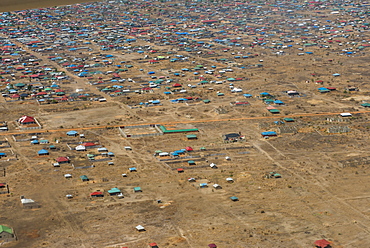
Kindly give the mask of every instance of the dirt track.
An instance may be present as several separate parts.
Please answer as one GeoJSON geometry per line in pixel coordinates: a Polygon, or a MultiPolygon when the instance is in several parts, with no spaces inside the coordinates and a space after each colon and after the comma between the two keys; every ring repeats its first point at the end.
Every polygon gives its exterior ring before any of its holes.
{"type": "MultiPolygon", "coordinates": [[[[325,113],[311,113],[313,114],[307,113],[298,114],[286,115],[262,116],[258,117],[232,118],[228,119],[222,119],[200,120],[179,121],[163,122],[155,123],[151,122],[145,123],[131,123],[125,126],[147,125],[152,124],[164,125],[187,124],[201,123],[222,122],[234,121],[253,120],[275,119],[288,118],[300,117],[329,116],[338,115],[343,112],[327,112],[325,113]]],[[[126,125],[123,123],[119,125],[111,125],[97,126],[87,127],[65,128],[57,129],[53,130],[49,130],[41,129],[36,131],[34,130],[21,130],[18,132],[8,132],[0,133],[0,136],[10,135],[22,133],[32,133],[37,132],[41,133],[50,132],[50,133],[55,132],[66,132],[74,130],[81,130],[104,129],[115,128],[126,125]]],[[[359,114],[370,113],[370,111],[356,111],[351,114],[359,114]]]]}

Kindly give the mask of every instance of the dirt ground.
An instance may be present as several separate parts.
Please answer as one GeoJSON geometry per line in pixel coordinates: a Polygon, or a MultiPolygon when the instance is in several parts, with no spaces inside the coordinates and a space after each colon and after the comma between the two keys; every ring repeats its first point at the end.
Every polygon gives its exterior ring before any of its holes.
{"type": "MultiPolygon", "coordinates": [[[[369,111],[359,105],[369,98],[369,78],[360,76],[367,72],[369,63],[365,55],[346,57],[333,53],[327,53],[317,48],[314,57],[296,55],[295,51],[280,57],[261,52],[259,58],[253,58],[247,63],[256,64],[263,58],[264,67],[245,70],[235,67],[228,75],[245,79],[233,83],[253,96],[246,99],[242,93],[231,93],[228,83],[207,85],[191,89],[185,87],[189,83],[199,82],[192,74],[177,79],[189,92],[166,96],[163,87],[153,92],[118,96],[107,96],[107,102],[87,101],[40,105],[33,101],[6,102],[1,96],[0,121],[8,121],[9,131],[0,133],[0,140],[7,140],[12,148],[0,148],[0,153],[11,150],[16,154],[16,160],[1,158],[0,170],[5,168],[5,176],[0,175],[0,183],[7,183],[10,193],[0,194],[1,206],[0,223],[12,227],[17,235],[18,241],[6,243],[3,247],[103,247],[110,248],[127,247],[142,248],[155,241],[159,247],[202,248],[213,242],[220,248],[271,247],[314,247],[313,242],[320,239],[330,240],[333,248],[348,247],[370,247],[370,221],[368,184],[369,178],[369,111]],[[169,129],[198,128],[199,132],[183,132],[136,138],[124,138],[118,130],[120,126],[138,126],[158,123],[169,129]],[[268,112],[259,94],[265,90],[286,104],[274,106],[281,111],[278,115],[268,112]],[[23,115],[35,116],[43,128],[19,131],[14,123],[23,115]],[[115,155],[100,154],[96,147],[81,151],[73,150],[76,146],[87,142],[95,142],[115,155]],[[172,99],[191,96],[212,100],[207,104],[201,101],[172,103],[172,99]],[[171,153],[189,147],[195,149],[177,157],[169,156],[161,158],[156,151],[171,153]],[[324,80],[326,86],[336,86],[338,90],[323,94],[318,92],[318,79],[324,80]],[[239,133],[245,138],[233,143],[224,142],[223,134],[239,133]],[[133,104],[160,99],[162,103],[157,106],[132,108],[133,104]],[[36,201],[37,206],[29,209],[21,205],[20,196],[36,201]],[[52,166],[58,157],[68,157],[71,161],[56,167],[52,166]],[[108,190],[117,187],[125,197],[110,196],[108,190]],[[359,91],[349,92],[345,90],[349,82],[360,87],[359,91]],[[277,137],[264,138],[260,135],[265,131],[276,131],[277,137]],[[48,140],[48,144],[30,144],[35,135],[38,140],[48,140]],[[300,97],[287,96],[286,90],[298,90],[300,97]],[[75,130],[84,137],[67,136],[66,131],[75,130]],[[265,178],[271,172],[281,173],[281,178],[265,178]],[[353,116],[345,119],[338,115],[343,112],[351,112],[353,116]],[[90,197],[91,192],[103,192],[104,197],[90,197]],[[249,105],[238,106],[231,104],[240,101],[248,101],[249,105]],[[49,154],[44,156],[37,155],[41,149],[48,149],[49,154]],[[138,225],[145,226],[145,231],[139,232],[134,228],[138,225]],[[197,139],[187,139],[188,134],[197,134],[197,139]],[[336,72],[343,74],[338,78],[329,76],[336,72]],[[134,187],[141,187],[142,192],[134,192],[134,187]],[[238,197],[239,201],[230,201],[232,196],[238,197]],[[287,122],[286,117],[294,118],[294,122],[287,122]],[[95,155],[95,160],[88,159],[88,155],[95,155]],[[218,168],[211,168],[210,163],[215,163],[218,168]],[[85,174],[89,181],[80,180],[85,174]],[[323,62],[333,58],[335,63],[323,62]],[[71,174],[73,178],[65,178],[65,174],[71,174]],[[217,92],[223,92],[225,96],[218,96],[217,92]],[[228,182],[225,178],[232,178],[234,182],[228,182]],[[201,183],[207,183],[207,187],[201,187],[201,183]],[[216,183],[222,188],[213,188],[216,183]]],[[[156,71],[158,76],[173,76],[166,68],[176,71],[193,66],[190,61],[175,65],[165,61],[157,65],[140,64],[134,55],[127,56],[117,52],[118,59],[127,59],[135,68],[123,75],[127,78],[140,74],[138,67],[145,71],[137,77],[149,82],[148,70],[156,71]]],[[[45,6],[51,6],[57,2],[32,2],[2,1],[1,11],[45,6]]],[[[97,87],[71,73],[70,92],[82,87],[90,92],[101,93],[97,87]]],[[[131,130],[132,134],[154,134],[153,128],[137,127],[131,130]]],[[[200,63],[210,67],[214,61],[191,55],[200,63]]],[[[157,49],[164,54],[167,50],[158,45],[157,49]]],[[[207,80],[217,80],[214,76],[207,76],[207,80]]],[[[35,54],[45,60],[46,54],[35,54]]],[[[222,56],[232,58],[231,53],[222,56]]],[[[65,69],[55,64],[60,71],[65,69]]]]}

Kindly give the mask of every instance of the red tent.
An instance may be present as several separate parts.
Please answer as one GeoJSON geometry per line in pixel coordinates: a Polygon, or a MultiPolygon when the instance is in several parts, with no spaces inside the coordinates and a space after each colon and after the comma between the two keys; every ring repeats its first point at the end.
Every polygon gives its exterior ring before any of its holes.
{"type": "Polygon", "coordinates": [[[104,196],[103,192],[95,191],[97,192],[94,192],[90,193],[90,196],[96,196],[94,197],[104,196]]]}
{"type": "Polygon", "coordinates": [[[93,146],[97,145],[91,142],[86,142],[82,144],[82,145],[86,147],[93,146]]]}
{"type": "Polygon", "coordinates": [[[328,241],[324,239],[320,239],[322,240],[318,240],[314,242],[314,243],[316,247],[325,248],[330,246],[328,245],[332,244],[328,241]]]}
{"type": "Polygon", "coordinates": [[[13,98],[20,98],[20,95],[18,94],[14,94],[9,97],[13,98]]]}
{"type": "Polygon", "coordinates": [[[187,152],[188,151],[193,151],[193,148],[189,146],[185,148],[187,152]]]}
{"type": "Polygon", "coordinates": [[[175,87],[182,87],[182,85],[178,83],[176,83],[171,86],[175,87]]]}
{"type": "Polygon", "coordinates": [[[58,157],[56,160],[56,162],[60,163],[63,162],[69,162],[69,159],[66,157],[58,157]]]}

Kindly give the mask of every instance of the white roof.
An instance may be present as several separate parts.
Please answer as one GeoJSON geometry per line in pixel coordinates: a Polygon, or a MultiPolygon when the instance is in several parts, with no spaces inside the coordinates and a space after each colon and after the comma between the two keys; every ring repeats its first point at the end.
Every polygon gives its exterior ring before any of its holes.
{"type": "Polygon", "coordinates": [[[342,113],[339,115],[343,117],[348,116],[352,116],[352,114],[350,113],[342,113]]]}
{"type": "Polygon", "coordinates": [[[215,163],[211,163],[210,166],[211,167],[215,167],[217,165],[215,163]]]}
{"type": "Polygon", "coordinates": [[[34,203],[35,201],[31,199],[21,199],[21,203],[24,204],[34,203]]]}
{"type": "Polygon", "coordinates": [[[145,228],[141,225],[139,225],[135,227],[137,228],[135,229],[140,230],[144,230],[145,228]]]}
{"type": "Polygon", "coordinates": [[[75,147],[75,150],[86,150],[86,147],[82,145],[77,145],[79,146],[75,147]]]}
{"type": "Polygon", "coordinates": [[[63,176],[67,178],[68,177],[72,177],[72,175],[70,174],[66,174],[63,176]]]}
{"type": "Polygon", "coordinates": [[[167,152],[162,152],[157,155],[162,156],[166,156],[170,154],[167,152]]]}

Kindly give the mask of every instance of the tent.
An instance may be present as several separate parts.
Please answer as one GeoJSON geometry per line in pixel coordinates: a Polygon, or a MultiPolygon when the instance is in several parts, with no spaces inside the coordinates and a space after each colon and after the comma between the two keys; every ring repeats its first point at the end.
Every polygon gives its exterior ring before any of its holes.
{"type": "Polygon", "coordinates": [[[320,248],[324,248],[329,247],[331,243],[328,241],[324,239],[320,239],[322,240],[318,240],[314,242],[315,246],[320,248]]]}

